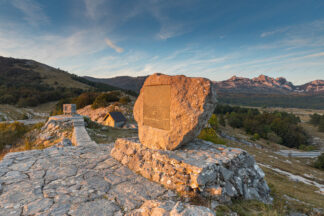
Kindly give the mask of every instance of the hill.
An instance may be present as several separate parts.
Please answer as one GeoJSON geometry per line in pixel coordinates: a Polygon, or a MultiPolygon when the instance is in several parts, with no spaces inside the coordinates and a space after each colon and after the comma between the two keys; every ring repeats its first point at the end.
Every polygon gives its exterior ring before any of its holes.
{"type": "Polygon", "coordinates": [[[120,89],[106,84],[92,82],[83,78],[32,60],[8,58],[0,56],[0,104],[10,104],[22,106],[35,106],[46,102],[58,100],[63,98],[72,97],[78,95],[82,92],[91,90],[96,91],[104,91],[120,89]]]}
{"type": "Polygon", "coordinates": [[[119,76],[112,78],[102,78],[104,79],[99,78],[95,78],[88,76],[84,76],[84,78],[90,81],[102,83],[117,87],[128,90],[131,90],[135,92],[139,92],[147,76],[132,77],[130,76],[119,76]]]}
{"type": "MultiPolygon", "coordinates": [[[[215,82],[218,94],[219,102],[232,104],[252,106],[283,107],[309,108],[318,109],[324,109],[324,80],[317,80],[300,85],[295,85],[282,77],[276,78],[269,77],[261,74],[260,76],[252,79],[234,76],[227,80],[215,82]]],[[[92,81],[104,83],[120,88],[132,90],[138,92],[143,84],[147,76],[138,77],[122,76],[123,77],[118,77],[103,79],[88,77],[83,77],[86,79],[92,81]]]]}

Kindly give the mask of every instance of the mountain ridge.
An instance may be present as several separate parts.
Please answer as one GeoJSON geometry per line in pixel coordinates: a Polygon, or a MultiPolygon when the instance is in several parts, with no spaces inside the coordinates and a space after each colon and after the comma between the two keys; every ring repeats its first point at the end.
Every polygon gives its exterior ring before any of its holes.
{"type": "MultiPolygon", "coordinates": [[[[258,93],[281,94],[298,93],[314,94],[320,93],[324,93],[324,80],[317,80],[311,81],[301,85],[295,85],[283,77],[274,78],[261,74],[260,76],[253,78],[249,78],[234,76],[226,80],[222,81],[213,81],[216,85],[218,91],[223,92],[229,92],[233,93],[237,92],[244,93],[255,93],[256,89],[258,93]]],[[[111,78],[96,78],[88,76],[82,77],[91,81],[103,83],[111,85],[117,87],[138,92],[143,84],[147,76],[140,76],[136,77],[128,76],[118,76],[111,78]]]]}

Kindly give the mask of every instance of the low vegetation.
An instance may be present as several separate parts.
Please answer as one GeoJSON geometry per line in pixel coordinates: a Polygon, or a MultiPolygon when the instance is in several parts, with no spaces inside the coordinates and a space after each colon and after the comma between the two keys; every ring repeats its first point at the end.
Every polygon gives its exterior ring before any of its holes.
{"type": "MultiPolygon", "coordinates": [[[[77,96],[84,92],[92,91],[99,92],[118,90],[119,88],[102,83],[93,82],[79,76],[70,74],[68,72],[50,67],[30,60],[17,59],[0,57],[0,104],[6,104],[17,105],[21,107],[33,107],[47,102],[56,101],[63,99],[72,98],[77,96]]],[[[131,91],[127,91],[128,94],[136,95],[137,94],[131,91]]]]}
{"type": "Polygon", "coordinates": [[[209,120],[208,122],[209,126],[203,129],[202,130],[199,135],[198,138],[201,139],[212,142],[216,144],[224,144],[226,143],[223,139],[219,138],[216,132],[219,129],[218,124],[218,120],[216,115],[214,113],[209,120]]]}
{"type": "Polygon", "coordinates": [[[248,93],[250,94],[238,93],[226,93],[220,92],[218,95],[219,102],[229,104],[245,106],[268,107],[281,107],[285,108],[290,107],[300,108],[323,109],[324,105],[324,96],[320,94],[312,94],[314,95],[306,94],[292,94],[288,95],[278,94],[254,94],[248,93]]]}
{"type": "Polygon", "coordinates": [[[98,109],[96,108],[104,107],[108,106],[111,102],[116,102],[120,100],[120,92],[116,91],[110,91],[112,92],[104,93],[103,93],[97,96],[92,105],[91,105],[93,109],[98,109]]]}
{"type": "Polygon", "coordinates": [[[26,126],[22,123],[16,122],[12,123],[0,123],[0,152],[7,146],[11,146],[9,147],[15,146],[15,145],[19,139],[20,140],[24,135],[26,133],[30,130],[30,127],[26,126]]]}
{"type": "Polygon", "coordinates": [[[95,109],[102,107],[106,107],[110,105],[113,102],[118,102],[125,105],[129,103],[131,100],[129,96],[125,95],[122,94],[121,91],[109,91],[111,92],[106,92],[102,93],[98,92],[85,92],[76,97],[70,98],[60,99],[55,108],[51,113],[51,115],[59,115],[63,113],[62,106],[63,108],[63,104],[70,104],[68,103],[76,104],[77,109],[80,109],[90,104],[92,108],[95,109]]]}
{"type": "Polygon", "coordinates": [[[318,127],[318,131],[320,132],[324,132],[324,114],[322,115],[320,115],[316,113],[311,115],[310,114],[310,119],[309,123],[317,127],[318,127]]]}
{"type": "Polygon", "coordinates": [[[314,167],[318,169],[320,169],[324,171],[324,153],[322,153],[316,160],[314,163],[314,167]]]}
{"type": "MultiPolygon", "coordinates": [[[[219,119],[226,119],[228,124],[233,128],[240,128],[244,129],[247,134],[251,135],[251,139],[254,140],[261,138],[270,140],[291,148],[305,148],[305,146],[309,145],[308,140],[309,137],[301,126],[299,126],[300,121],[299,117],[289,113],[276,111],[272,112],[261,112],[257,109],[251,108],[243,108],[238,106],[222,105],[218,105],[216,108],[214,113],[219,116],[219,119]]],[[[224,120],[221,124],[225,124],[224,120]]]]}

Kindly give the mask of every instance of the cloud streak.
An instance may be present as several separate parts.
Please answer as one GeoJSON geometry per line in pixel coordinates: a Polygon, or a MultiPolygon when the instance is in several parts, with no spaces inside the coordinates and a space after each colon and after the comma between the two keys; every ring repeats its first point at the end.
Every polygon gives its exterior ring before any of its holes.
{"type": "Polygon", "coordinates": [[[118,53],[122,53],[124,50],[124,49],[120,47],[115,44],[108,38],[106,38],[105,41],[108,46],[113,49],[118,53]]]}
{"type": "Polygon", "coordinates": [[[24,14],[24,18],[30,25],[37,26],[41,24],[47,24],[49,23],[49,19],[44,12],[40,4],[32,0],[12,0],[11,2],[14,7],[18,9],[24,14]]]}

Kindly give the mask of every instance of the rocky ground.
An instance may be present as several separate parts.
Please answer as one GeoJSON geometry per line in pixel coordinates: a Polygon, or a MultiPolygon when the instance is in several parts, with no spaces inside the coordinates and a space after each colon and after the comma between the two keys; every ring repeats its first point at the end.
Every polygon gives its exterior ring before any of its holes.
{"type": "Polygon", "coordinates": [[[112,158],[110,154],[113,144],[104,144],[100,145],[77,147],[73,146],[59,147],[54,146],[43,150],[34,150],[7,154],[0,164],[0,215],[115,215],[149,215],[153,213],[163,213],[167,215],[215,215],[210,209],[179,202],[179,198],[175,193],[132,172],[112,158]]]}

